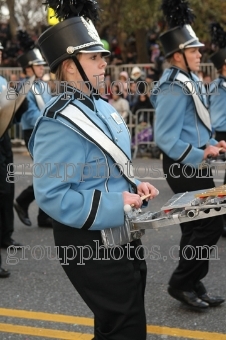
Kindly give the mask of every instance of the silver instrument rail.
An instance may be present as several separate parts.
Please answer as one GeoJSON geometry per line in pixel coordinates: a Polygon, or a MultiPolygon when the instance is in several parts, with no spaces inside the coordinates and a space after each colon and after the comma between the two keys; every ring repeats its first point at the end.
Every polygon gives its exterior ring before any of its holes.
{"type": "Polygon", "coordinates": [[[195,198],[195,193],[199,193],[203,192],[199,190],[175,195],[162,207],[160,211],[156,212],[151,212],[137,213],[137,215],[130,219],[131,231],[132,233],[138,230],[153,229],[159,229],[157,228],[188,222],[193,220],[197,220],[212,217],[218,215],[226,214],[226,196],[211,196],[203,198],[195,198]]]}

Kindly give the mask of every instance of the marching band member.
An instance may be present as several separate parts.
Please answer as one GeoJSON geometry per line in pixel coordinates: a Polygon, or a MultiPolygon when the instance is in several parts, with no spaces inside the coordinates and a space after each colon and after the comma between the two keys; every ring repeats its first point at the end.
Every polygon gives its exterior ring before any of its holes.
{"type": "MultiPolygon", "coordinates": [[[[219,74],[218,78],[213,81],[210,87],[209,106],[211,121],[215,133],[215,137],[217,141],[226,140],[226,116],[225,112],[226,98],[226,33],[221,26],[217,23],[213,23],[211,26],[212,41],[217,49],[210,57],[210,59],[213,63],[219,74]]],[[[222,236],[226,238],[226,216],[223,214],[224,222],[224,226],[222,236]]],[[[226,173],[225,171],[224,184],[226,184],[226,173]]]]}
{"type": "MultiPolygon", "coordinates": [[[[16,246],[18,247],[22,245],[15,241],[12,237],[14,230],[14,216],[13,211],[14,189],[14,185],[13,181],[9,183],[6,181],[7,173],[7,169],[8,165],[13,163],[13,154],[11,146],[11,140],[8,131],[7,126],[9,126],[11,117],[11,113],[8,107],[4,108],[4,98],[1,98],[0,117],[0,248],[7,248],[10,246],[16,246]],[[7,129],[5,131],[4,125],[7,129]]],[[[3,91],[7,90],[7,83],[6,79],[0,76],[0,96],[3,91]]],[[[1,254],[0,256],[0,277],[7,277],[10,275],[9,271],[5,270],[1,267],[1,254]]],[[[0,42],[0,65],[1,63],[3,45],[0,42]]],[[[14,101],[12,101],[8,104],[13,106],[12,111],[14,111],[14,101]]]]}
{"type": "MultiPolygon", "coordinates": [[[[2,236],[3,226],[3,221],[2,220],[5,212],[4,205],[5,200],[7,193],[12,190],[10,190],[11,186],[8,185],[5,180],[7,171],[7,162],[5,146],[4,140],[4,136],[0,138],[0,278],[4,278],[10,276],[10,272],[9,271],[2,268],[1,249],[2,236]],[[6,189],[9,188],[9,190],[6,189]]],[[[7,83],[6,79],[1,76],[0,77],[0,94],[4,88],[7,88],[7,83]]],[[[0,63],[1,65],[2,51],[3,47],[1,43],[0,44],[0,63]]],[[[12,203],[11,213],[13,218],[13,205],[12,203]]],[[[13,220],[12,221],[12,226],[13,224],[13,220]]]]}
{"type": "Polygon", "coordinates": [[[49,164],[49,172],[43,170],[41,178],[34,178],[35,197],[39,205],[53,220],[55,244],[59,247],[59,257],[64,270],[74,286],[94,314],[94,340],[146,340],[146,322],[144,304],[144,294],[146,279],[146,264],[142,254],[141,241],[137,239],[113,249],[114,257],[110,248],[104,248],[101,235],[104,229],[111,228],[112,235],[116,229],[124,230],[124,205],[132,205],[137,209],[143,204],[140,196],[150,194],[153,199],[157,194],[157,190],[150,183],[134,181],[126,172],[122,172],[123,163],[127,160],[129,165],[131,160],[130,147],[130,138],[127,126],[115,109],[98,95],[99,84],[103,84],[106,66],[105,57],[109,55],[109,51],[105,50],[92,23],[97,17],[97,5],[95,1],[71,1],[70,6],[67,1],[49,1],[60,20],[66,19],[42,33],[38,41],[41,50],[57,80],[61,82],[61,93],[46,106],[42,117],[38,120],[28,146],[36,164],[49,164]],[[79,265],[80,259],[78,255],[81,248],[84,265],[79,265]],[[130,254],[125,253],[129,246],[130,254]]]}
{"type": "MultiPolygon", "coordinates": [[[[172,66],[165,70],[159,82],[159,86],[150,97],[156,111],[155,130],[155,141],[163,153],[163,169],[168,183],[174,193],[213,188],[214,182],[208,169],[199,170],[199,165],[210,155],[215,156],[219,154],[220,147],[224,152],[226,148],[225,140],[218,142],[211,137],[211,125],[208,111],[205,106],[206,102],[206,96],[201,94],[205,89],[200,89],[198,79],[193,73],[199,70],[201,54],[198,49],[203,46],[190,25],[194,19],[186,1],[173,1],[163,0],[162,8],[168,22],[170,29],[162,34],[160,38],[167,59],[172,66]]],[[[179,262],[169,281],[168,293],[174,298],[185,303],[190,306],[200,309],[217,306],[225,301],[221,296],[212,296],[208,294],[201,280],[207,275],[209,266],[209,258],[208,251],[215,246],[222,232],[223,225],[222,216],[209,218],[180,224],[182,234],[180,243],[179,262]],[[198,250],[202,249],[201,254],[198,250]]]]}
{"type": "MultiPolygon", "coordinates": [[[[46,83],[41,81],[44,71],[44,66],[46,63],[43,59],[38,48],[35,47],[34,42],[25,31],[18,31],[18,38],[24,50],[22,55],[17,58],[18,62],[23,69],[27,77],[28,78],[24,81],[35,78],[26,98],[27,102],[26,110],[21,116],[21,123],[26,146],[28,147],[28,142],[36,122],[40,116],[41,112],[45,105],[51,98],[51,92],[46,83]]],[[[14,207],[22,223],[28,226],[31,226],[31,222],[28,213],[29,205],[35,200],[33,185],[30,185],[20,193],[14,202],[14,207]]],[[[52,227],[51,219],[46,215],[44,211],[39,208],[37,220],[39,227],[52,227]]]]}

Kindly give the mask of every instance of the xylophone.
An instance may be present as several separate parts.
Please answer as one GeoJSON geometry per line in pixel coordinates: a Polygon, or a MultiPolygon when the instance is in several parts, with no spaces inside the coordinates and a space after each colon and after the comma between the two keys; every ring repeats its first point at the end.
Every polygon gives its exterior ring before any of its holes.
{"type": "Polygon", "coordinates": [[[171,199],[157,212],[150,212],[150,211],[142,213],[140,209],[135,209],[129,206],[124,206],[125,214],[125,226],[123,227],[106,229],[102,231],[101,230],[103,243],[107,247],[114,247],[128,243],[135,239],[141,238],[144,234],[146,229],[157,229],[161,227],[183,223],[193,220],[197,220],[224,214],[226,214],[226,185],[225,185],[204,191],[200,190],[182,193],[173,195],[171,199]]]}

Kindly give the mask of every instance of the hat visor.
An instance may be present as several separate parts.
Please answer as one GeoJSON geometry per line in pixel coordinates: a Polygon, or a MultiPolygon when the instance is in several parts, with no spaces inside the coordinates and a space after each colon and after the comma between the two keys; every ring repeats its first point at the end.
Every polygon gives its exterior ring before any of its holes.
{"type": "Polygon", "coordinates": [[[43,60],[33,60],[35,61],[31,61],[30,60],[29,65],[39,66],[37,65],[46,65],[46,62],[43,60]]]}
{"type": "Polygon", "coordinates": [[[187,48],[201,47],[206,46],[202,43],[201,43],[197,40],[193,41],[195,42],[190,43],[184,47],[187,48]]]}
{"type": "Polygon", "coordinates": [[[95,45],[94,46],[90,46],[86,48],[79,51],[79,53],[102,53],[102,55],[106,57],[109,56],[110,56],[111,52],[107,50],[105,50],[102,46],[98,45],[99,46],[95,45]]]}

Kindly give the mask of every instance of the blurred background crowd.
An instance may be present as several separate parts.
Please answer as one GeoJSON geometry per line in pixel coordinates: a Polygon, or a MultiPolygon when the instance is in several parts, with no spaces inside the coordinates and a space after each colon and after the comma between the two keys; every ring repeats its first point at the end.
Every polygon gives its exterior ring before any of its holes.
{"type": "MultiPolygon", "coordinates": [[[[111,55],[107,60],[108,66],[105,81],[105,88],[101,95],[113,105],[126,121],[132,136],[132,146],[139,144],[138,135],[141,139],[140,142],[144,141],[148,142],[153,141],[153,127],[154,111],[149,98],[154,82],[158,81],[162,74],[164,68],[168,66],[163,56],[162,48],[159,42],[159,36],[165,29],[165,23],[161,15],[160,6],[160,0],[141,0],[139,7],[136,1],[128,0],[122,3],[117,0],[113,2],[109,0],[100,0],[99,4],[102,9],[101,20],[96,26],[105,48],[111,51],[111,55]],[[129,80],[135,82],[130,84],[129,80]]],[[[25,79],[26,75],[18,63],[17,58],[24,53],[17,38],[17,31],[22,28],[28,33],[35,43],[42,32],[52,25],[56,23],[56,19],[46,11],[45,6],[40,6],[40,0],[22,0],[18,1],[12,0],[0,0],[0,41],[3,47],[0,74],[8,81],[11,86],[15,88],[15,81],[21,81],[25,79]]],[[[217,17],[218,19],[226,13],[226,4],[217,5],[214,0],[208,0],[204,3],[191,0],[191,5],[199,15],[196,21],[196,32],[206,45],[201,49],[202,57],[201,63],[209,66],[202,67],[198,75],[206,87],[216,76],[216,71],[209,58],[213,51],[208,25],[217,17]]],[[[54,75],[49,72],[46,66],[42,80],[48,82],[53,94],[55,90],[54,75]]],[[[11,138],[21,137],[20,127],[16,125],[11,133],[11,138]]]]}

